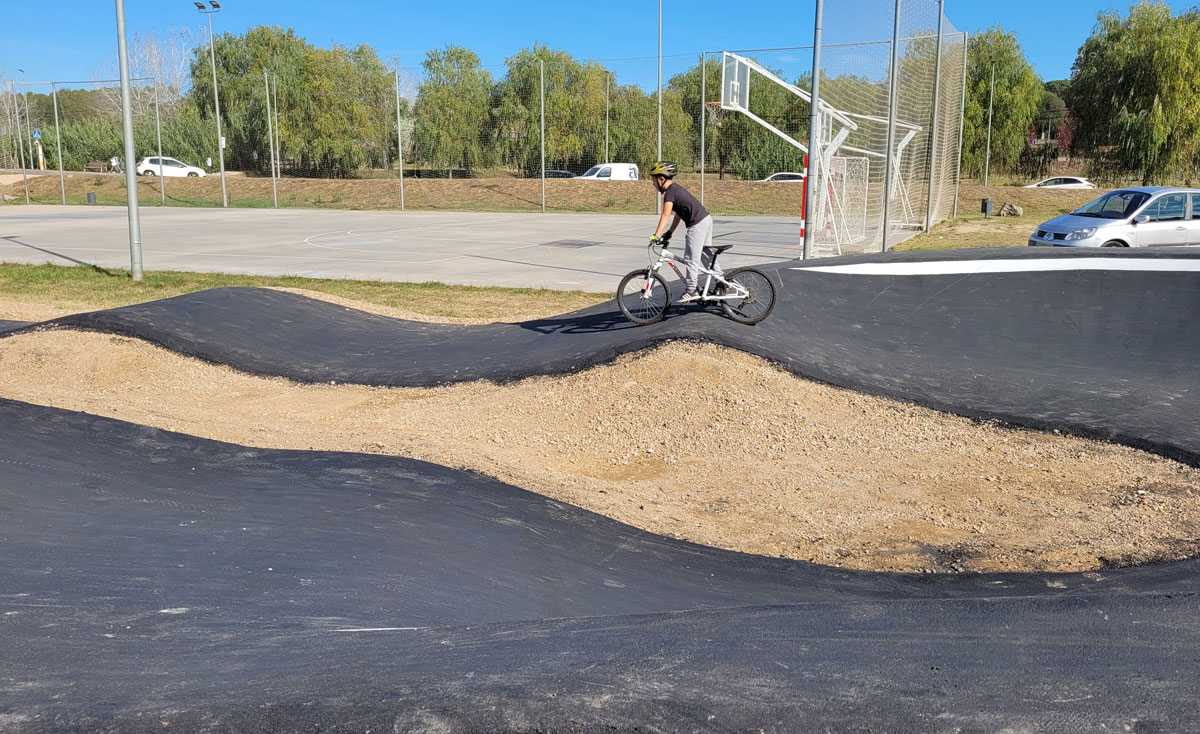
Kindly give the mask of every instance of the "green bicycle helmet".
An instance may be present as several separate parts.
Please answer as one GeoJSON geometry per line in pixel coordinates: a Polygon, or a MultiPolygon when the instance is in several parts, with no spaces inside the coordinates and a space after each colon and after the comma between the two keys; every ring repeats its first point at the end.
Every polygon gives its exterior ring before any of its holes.
{"type": "Polygon", "coordinates": [[[648,173],[651,177],[656,176],[663,176],[669,179],[673,179],[678,173],[678,166],[676,163],[667,161],[658,161],[652,165],[648,173]]]}

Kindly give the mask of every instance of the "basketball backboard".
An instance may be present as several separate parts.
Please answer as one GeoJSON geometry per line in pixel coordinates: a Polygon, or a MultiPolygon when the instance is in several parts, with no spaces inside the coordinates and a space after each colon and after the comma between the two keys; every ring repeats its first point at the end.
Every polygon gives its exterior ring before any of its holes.
{"type": "Polygon", "coordinates": [[[751,68],[746,59],[740,56],[727,52],[723,54],[721,108],[745,112],[749,112],[750,72],[751,68]]]}

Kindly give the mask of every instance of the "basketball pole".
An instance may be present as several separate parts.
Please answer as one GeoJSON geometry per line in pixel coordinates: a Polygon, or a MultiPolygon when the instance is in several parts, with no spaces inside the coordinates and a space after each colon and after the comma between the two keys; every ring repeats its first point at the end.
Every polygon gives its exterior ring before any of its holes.
{"type": "Polygon", "coordinates": [[[817,0],[814,31],[813,60],[810,108],[808,165],[806,169],[802,218],[803,234],[802,259],[808,260],[812,255],[813,229],[810,218],[813,211],[812,202],[815,186],[809,185],[819,170],[820,150],[819,112],[820,60],[822,40],[824,0],[817,0]]]}

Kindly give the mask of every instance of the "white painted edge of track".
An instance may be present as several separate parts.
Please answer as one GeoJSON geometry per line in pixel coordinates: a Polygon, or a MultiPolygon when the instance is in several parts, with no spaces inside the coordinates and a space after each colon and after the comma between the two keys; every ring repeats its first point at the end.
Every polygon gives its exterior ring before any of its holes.
{"type": "Polygon", "coordinates": [[[841,265],[798,267],[792,269],[801,271],[866,275],[890,275],[903,276],[926,275],[959,275],[1001,273],[1063,271],[1132,271],[1155,272],[1200,272],[1200,258],[1051,258],[1044,259],[967,260],[879,263],[860,263],[841,265]]]}

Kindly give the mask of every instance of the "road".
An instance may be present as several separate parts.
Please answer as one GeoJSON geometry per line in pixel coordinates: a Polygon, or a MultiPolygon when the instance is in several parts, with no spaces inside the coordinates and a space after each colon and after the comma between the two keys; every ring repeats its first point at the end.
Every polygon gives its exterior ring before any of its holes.
{"type": "MultiPolygon", "coordinates": [[[[645,262],[645,243],[655,224],[654,215],[555,214],[169,208],[145,208],[140,212],[144,269],[419,282],[436,281],[450,284],[525,287],[603,292],[613,289],[622,275],[645,262]]],[[[37,205],[0,207],[0,262],[80,264],[129,269],[130,259],[127,214],[123,207],[37,205]]],[[[799,219],[783,217],[717,217],[713,241],[736,246],[724,260],[726,267],[800,257],[799,219]]]]}

